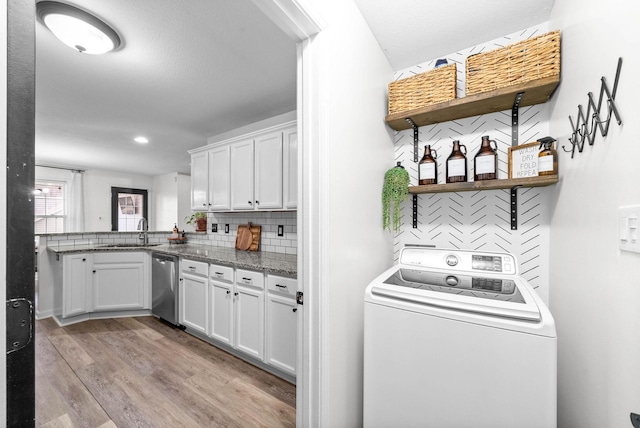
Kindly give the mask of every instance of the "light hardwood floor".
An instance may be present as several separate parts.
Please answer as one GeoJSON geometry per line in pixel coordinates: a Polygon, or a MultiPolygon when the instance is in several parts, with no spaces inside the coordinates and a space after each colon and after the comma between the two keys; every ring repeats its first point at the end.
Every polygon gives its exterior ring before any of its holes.
{"type": "Polygon", "coordinates": [[[36,321],[36,426],[43,427],[270,427],[295,426],[295,386],[245,362],[186,333],[173,328],[152,317],[138,317],[88,321],[61,328],[51,319],[36,321]]]}

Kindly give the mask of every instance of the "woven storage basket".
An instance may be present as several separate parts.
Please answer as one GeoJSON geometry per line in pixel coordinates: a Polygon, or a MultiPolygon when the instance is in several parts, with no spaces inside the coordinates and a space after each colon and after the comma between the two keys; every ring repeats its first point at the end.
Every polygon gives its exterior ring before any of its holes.
{"type": "Polygon", "coordinates": [[[560,31],[555,31],[533,38],[529,39],[491,51],[470,56],[466,59],[466,96],[498,89],[542,78],[560,75],[560,31]]]}
{"type": "Polygon", "coordinates": [[[393,82],[388,85],[388,96],[389,114],[396,114],[408,111],[433,104],[455,99],[456,95],[456,64],[451,64],[404,79],[393,82]]]}

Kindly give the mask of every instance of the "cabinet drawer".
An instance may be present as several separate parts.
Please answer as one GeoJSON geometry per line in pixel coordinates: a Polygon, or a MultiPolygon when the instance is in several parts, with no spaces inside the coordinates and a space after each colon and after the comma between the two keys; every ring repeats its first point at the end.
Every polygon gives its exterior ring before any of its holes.
{"type": "Polygon", "coordinates": [[[231,267],[211,264],[213,265],[210,265],[209,274],[211,278],[217,280],[231,283],[233,280],[233,268],[231,267]]]}
{"type": "Polygon", "coordinates": [[[204,262],[193,261],[186,259],[182,259],[181,264],[181,271],[187,273],[204,276],[208,276],[208,264],[204,262]]]}
{"type": "Polygon", "coordinates": [[[263,273],[259,272],[245,270],[241,269],[237,269],[236,274],[236,282],[239,284],[249,285],[260,288],[264,288],[264,277],[263,273]]]}
{"type": "Polygon", "coordinates": [[[292,297],[296,295],[297,287],[297,280],[294,278],[290,278],[273,275],[267,275],[267,289],[272,292],[276,292],[288,295],[292,297]]]}

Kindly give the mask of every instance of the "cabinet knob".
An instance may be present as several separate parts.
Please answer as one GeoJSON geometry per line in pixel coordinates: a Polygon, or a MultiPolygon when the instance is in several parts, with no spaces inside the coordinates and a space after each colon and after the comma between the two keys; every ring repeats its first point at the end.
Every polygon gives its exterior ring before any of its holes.
{"type": "Polygon", "coordinates": [[[96,270],[94,270],[91,272],[95,274],[96,272],[96,270]]]}
{"type": "Polygon", "coordinates": [[[252,205],[252,202],[250,201],[247,202],[249,203],[247,204],[252,205]]]}
{"type": "Polygon", "coordinates": [[[256,205],[259,205],[259,201],[257,200],[255,201],[256,205]]]}
{"type": "Polygon", "coordinates": [[[226,294],[230,294],[231,293],[229,289],[228,291],[227,289],[226,294]]]}
{"type": "Polygon", "coordinates": [[[297,308],[293,308],[292,310],[294,313],[297,312],[297,308]]]}
{"type": "Polygon", "coordinates": [[[86,258],[83,258],[82,261],[85,262],[86,260],[86,258]]]}
{"type": "Polygon", "coordinates": [[[240,293],[236,292],[235,291],[234,296],[238,296],[238,294],[240,293]]]}

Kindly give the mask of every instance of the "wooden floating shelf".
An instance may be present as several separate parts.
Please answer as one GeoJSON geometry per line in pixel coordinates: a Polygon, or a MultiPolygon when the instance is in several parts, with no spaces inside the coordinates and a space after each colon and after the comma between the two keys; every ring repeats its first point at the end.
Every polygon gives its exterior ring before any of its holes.
{"type": "Polygon", "coordinates": [[[434,193],[455,192],[475,191],[505,189],[510,189],[514,187],[543,187],[552,185],[558,182],[558,175],[548,175],[546,176],[541,176],[513,179],[505,179],[487,180],[475,182],[468,182],[411,186],[409,188],[409,193],[414,194],[434,193]]]}
{"type": "Polygon", "coordinates": [[[501,111],[509,110],[513,108],[516,95],[522,91],[524,94],[519,104],[520,107],[544,103],[548,101],[560,81],[560,75],[533,80],[523,84],[514,85],[488,92],[481,93],[436,104],[405,112],[388,115],[385,120],[391,128],[398,131],[412,128],[406,119],[410,118],[418,127],[443,122],[501,111]]]}

